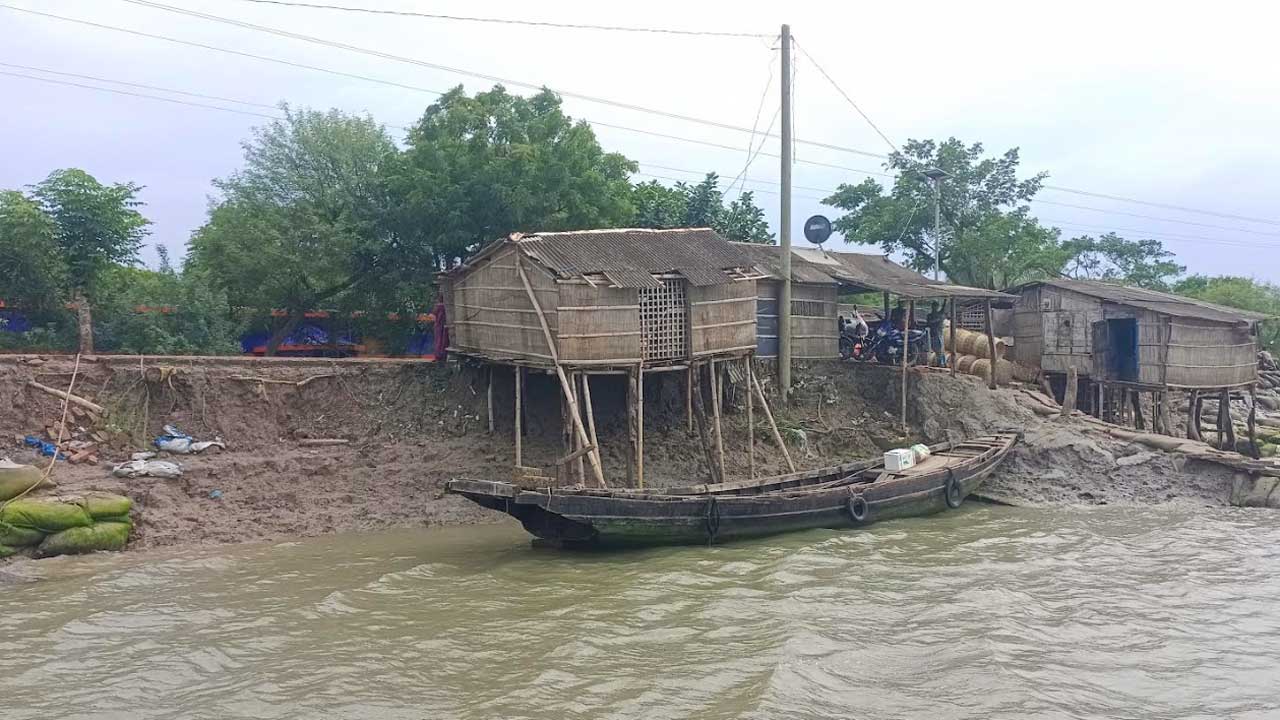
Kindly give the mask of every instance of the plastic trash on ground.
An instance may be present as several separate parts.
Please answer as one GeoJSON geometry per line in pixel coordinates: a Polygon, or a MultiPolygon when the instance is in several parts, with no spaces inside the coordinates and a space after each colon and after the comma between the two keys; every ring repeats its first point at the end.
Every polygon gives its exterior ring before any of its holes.
{"type": "Polygon", "coordinates": [[[225,443],[219,438],[209,441],[198,441],[171,425],[164,425],[165,434],[157,437],[154,441],[154,445],[160,450],[176,454],[190,454],[199,453],[211,447],[216,446],[223,450],[227,449],[225,443]]]}
{"type": "Polygon", "coordinates": [[[932,454],[928,446],[924,444],[916,444],[909,447],[914,456],[914,460],[917,464],[922,462],[932,454]]]}
{"type": "Polygon", "coordinates": [[[127,478],[152,477],[171,479],[180,478],[183,473],[181,466],[174,462],[159,460],[132,460],[127,462],[118,464],[112,468],[112,474],[117,477],[127,478]]]}
{"type": "Polygon", "coordinates": [[[36,448],[40,454],[46,457],[54,457],[56,452],[56,460],[66,460],[65,454],[57,452],[56,444],[41,440],[34,436],[29,435],[24,437],[24,444],[30,447],[36,448]]]}

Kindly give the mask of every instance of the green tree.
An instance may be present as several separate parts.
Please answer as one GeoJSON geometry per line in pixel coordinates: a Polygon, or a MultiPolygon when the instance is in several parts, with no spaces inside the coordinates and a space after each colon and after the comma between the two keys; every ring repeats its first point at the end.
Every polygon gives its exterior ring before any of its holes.
{"type": "Polygon", "coordinates": [[[938,144],[931,140],[912,140],[890,156],[887,167],[898,174],[889,192],[872,178],[855,185],[842,185],[824,203],[845,211],[832,225],[848,242],[880,246],[885,253],[905,253],[909,265],[924,273],[935,267],[932,208],[933,187],[922,172],[936,167],[950,174],[941,184],[940,207],[944,228],[941,244],[941,268],[953,282],[991,288],[1008,286],[1029,279],[1056,274],[1067,259],[1054,230],[1043,226],[1030,214],[1027,203],[1039,189],[1045,175],[1040,173],[1024,180],[1018,177],[1019,156],[1016,147],[997,157],[987,157],[980,142],[967,146],[954,137],[938,144]]]}
{"type": "Polygon", "coordinates": [[[693,186],[682,182],[668,188],[654,181],[637,184],[633,189],[632,200],[636,212],[630,224],[640,227],[664,228],[685,227],[711,227],[731,241],[772,244],[774,240],[763,210],[755,205],[753,193],[749,191],[742,193],[726,207],[717,174],[709,172],[703,180],[693,186]]]}
{"type": "Polygon", "coordinates": [[[144,204],[136,198],[142,187],[132,183],[104,185],[83,170],[66,169],[53,172],[48,178],[34,187],[33,195],[56,224],[56,240],[67,270],[67,282],[77,309],[81,353],[94,352],[91,307],[91,300],[95,285],[105,271],[117,264],[131,264],[135,262],[149,223],[136,209],[144,204]]]}
{"type": "Polygon", "coordinates": [[[234,354],[238,352],[236,337],[239,328],[234,321],[225,294],[209,286],[208,281],[193,271],[180,273],[116,265],[102,274],[95,299],[98,343],[101,348],[114,352],[141,354],[234,354]]]}
{"type": "Polygon", "coordinates": [[[523,232],[615,227],[628,221],[634,213],[628,175],[635,171],[635,164],[620,154],[603,152],[590,125],[564,115],[559,97],[546,89],[528,98],[511,95],[500,85],[470,97],[459,87],[448,92],[426,110],[407,136],[408,148],[388,167],[384,176],[392,205],[388,226],[404,261],[402,267],[424,278],[495,239],[519,230],[523,232]]]}
{"type": "MultiPolygon", "coordinates": [[[[1280,285],[1240,276],[1210,276],[1196,274],[1178,281],[1172,289],[1175,293],[1217,304],[1266,314],[1280,318],[1280,285]]],[[[1264,348],[1274,353],[1280,351],[1280,320],[1266,320],[1261,338],[1264,348]]]]}
{"type": "Polygon", "coordinates": [[[1076,237],[1062,244],[1069,258],[1064,273],[1074,278],[1113,280],[1129,285],[1164,291],[1169,290],[1171,281],[1187,269],[1173,260],[1174,254],[1164,248],[1160,241],[1149,239],[1133,241],[1124,239],[1112,231],[1095,238],[1091,236],[1076,237]]]}
{"type": "Polygon", "coordinates": [[[383,128],[370,118],[334,111],[295,110],[283,104],[284,118],[257,129],[244,146],[245,168],[215,183],[222,194],[206,222],[190,239],[188,268],[226,294],[232,305],[254,309],[264,314],[277,307],[288,311],[288,319],[267,344],[270,355],[297,325],[305,312],[326,303],[338,304],[381,293],[381,287],[400,271],[402,263],[387,227],[388,204],[380,175],[398,152],[383,128]]]}
{"type": "Polygon", "coordinates": [[[56,307],[63,296],[67,275],[67,269],[59,249],[57,239],[57,224],[37,203],[18,191],[1,191],[0,196],[0,300],[15,304],[30,312],[46,312],[56,307]]]}

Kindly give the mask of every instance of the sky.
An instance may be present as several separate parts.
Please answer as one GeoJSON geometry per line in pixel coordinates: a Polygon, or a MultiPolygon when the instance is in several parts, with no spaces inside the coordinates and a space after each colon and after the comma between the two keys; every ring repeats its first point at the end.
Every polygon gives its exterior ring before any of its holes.
{"type": "MultiPolygon", "coordinates": [[[[895,144],[911,138],[958,138],[997,153],[1017,146],[1025,175],[1046,170],[1051,185],[1156,203],[1159,207],[1045,189],[1032,212],[1067,236],[1115,231],[1125,237],[1160,239],[1192,273],[1247,275],[1280,283],[1280,142],[1280,79],[1272,49],[1280,7],[1261,3],[966,3],[672,2],[466,2],[447,0],[302,0],[309,3],[524,20],[763,34],[754,39],[590,31],[316,10],[236,0],[163,0],[166,4],[561,91],[567,113],[575,117],[731,147],[718,148],[597,125],[601,144],[640,163],[640,179],[697,181],[707,171],[746,179],[777,232],[779,160],[762,154],[748,166],[750,134],[594,102],[573,95],[607,99],[740,127],[767,126],[779,104],[777,34],[781,24],[895,144]]],[[[240,167],[243,141],[275,111],[267,107],[170,94],[46,71],[135,83],[271,106],[279,103],[369,113],[399,139],[440,92],[460,84],[473,93],[494,83],[477,77],[315,44],[174,13],[125,0],[0,0],[0,97],[5,98],[0,138],[0,188],[23,188],[61,167],[81,167],[104,182],[137,182],[153,226],[142,260],[154,267],[158,243],[180,258],[192,231],[203,223],[214,192],[211,181],[240,167]],[[11,6],[410,85],[410,89],[248,58],[4,8],[11,6]],[[233,109],[249,115],[15,77],[13,73],[233,109]]],[[[795,69],[795,137],[881,155],[890,147],[801,53],[795,69]]],[[[802,244],[801,223],[811,214],[839,215],[819,201],[841,183],[857,183],[884,167],[879,158],[798,143],[794,171],[793,234],[802,244]]],[[[766,139],[763,153],[778,153],[778,141],[766,139]]]]}

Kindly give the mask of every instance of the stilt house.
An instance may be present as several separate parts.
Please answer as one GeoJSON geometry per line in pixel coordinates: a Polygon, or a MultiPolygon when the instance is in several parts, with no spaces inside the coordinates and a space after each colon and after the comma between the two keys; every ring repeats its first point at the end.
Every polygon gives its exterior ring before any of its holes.
{"type": "Polygon", "coordinates": [[[756,277],[749,256],[707,227],[669,230],[624,229],[518,234],[494,243],[441,277],[452,351],[499,363],[549,367],[555,360],[567,367],[592,366],[651,367],[684,363],[692,359],[742,356],[755,348],[756,277]]]}
{"type": "MultiPolygon", "coordinates": [[[[830,359],[838,356],[838,302],[839,282],[819,267],[793,253],[791,265],[792,289],[792,357],[796,360],[830,359]]],[[[736,245],[750,257],[756,271],[764,277],[757,281],[756,315],[757,358],[776,359],[778,355],[779,333],[779,305],[782,284],[781,248],[773,245],[742,243],[736,245]]]]}
{"type": "Polygon", "coordinates": [[[1071,366],[1095,383],[1124,384],[1143,389],[1224,389],[1251,385],[1256,382],[1257,323],[1267,316],[1175,295],[1092,280],[1053,279],[1025,284],[1008,291],[1018,295],[1014,310],[1014,360],[1050,374],[1066,374],[1071,366]]]}

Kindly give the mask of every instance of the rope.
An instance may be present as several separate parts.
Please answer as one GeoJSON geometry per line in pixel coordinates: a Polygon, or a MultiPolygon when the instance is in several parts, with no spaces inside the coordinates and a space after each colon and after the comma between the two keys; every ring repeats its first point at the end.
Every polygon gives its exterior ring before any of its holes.
{"type": "MultiPolygon", "coordinates": [[[[45,482],[51,477],[58,457],[61,452],[61,445],[65,429],[70,400],[64,397],[62,414],[59,426],[58,436],[55,443],[55,450],[45,471],[37,481],[17,495],[0,504],[0,509],[25,496],[45,482]]],[[[78,374],[78,370],[81,358],[81,354],[77,352],[70,382],[66,392],[68,396],[72,395],[78,374]]]]}

